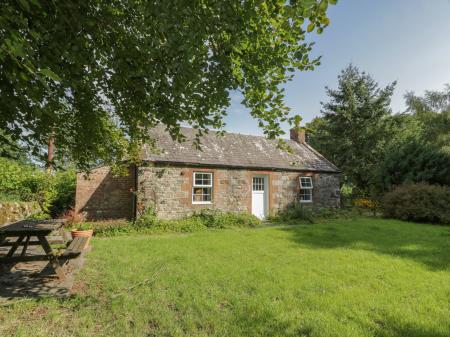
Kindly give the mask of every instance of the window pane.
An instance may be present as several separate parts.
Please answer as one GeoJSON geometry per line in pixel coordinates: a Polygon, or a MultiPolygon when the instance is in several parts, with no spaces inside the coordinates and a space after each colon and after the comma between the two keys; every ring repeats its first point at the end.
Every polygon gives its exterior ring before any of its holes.
{"type": "Polygon", "coordinates": [[[301,188],[311,188],[313,187],[312,182],[312,181],[311,177],[300,177],[300,184],[301,188]]]}
{"type": "Polygon", "coordinates": [[[262,177],[253,177],[253,191],[264,191],[264,187],[265,179],[262,177]]]}
{"type": "Polygon", "coordinates": [[[212,188],[210,187],[194,187],[193,190],[193,202],[211,202],[212,198],[212,188]]]}
{"type": "Polygon", "coordinates": [[[212,186],[212,173],[200,173],[196,172],[195,174],[194,172],[194,186],[212,186]]]}
{"type": "Polygon", "coordinates": [[[300,191],[300,200],[303,201],[312,201],[312,190],[310,189],[305,189],[300,191]]]}

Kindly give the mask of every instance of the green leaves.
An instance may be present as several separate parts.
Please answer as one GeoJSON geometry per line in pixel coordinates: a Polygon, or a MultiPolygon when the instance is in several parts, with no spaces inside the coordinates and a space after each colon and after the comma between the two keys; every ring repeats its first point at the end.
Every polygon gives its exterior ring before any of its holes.
{"type": "Polygon", "coordinates": [[[0,59],[2,63],[0,70],[0,126],[9,134],[15,134],[37,154],[53,132],[59,156],[72,158],[83,170],[100,161],[107,163],[121,162],[125,158],[137,158],[139,145],[148,141],[147,130],[159,123],[164,123],[175,139],[180,139],[179,126],[182,122],[196,127],[200,133],[208,128],[223,128],[223,115],[230,103],[230,92],[238,90],[244,94],[243,103],[262,127],[267,137],[276,138],[283,133],[279,123],[288,120],[289,109],[284,102],[283,84],[292,79],[295,70],[304,71],[313,70],[320,60],[308,58],[312,45],[304,42],[306,33],[316,30],[320,34],[329,21],[326,15],[329,2],[323,0],[275,1],[261,1],[253,4],[236,0],[198,3],[175,0],[168,2],[133,1],[108,3],[91,0],[46,2],[31,0],[22,0],[18,6],[14,0],[0,3],[0,59]],[[305,22],[309,23],[306,30],[302,29],[305,22]]]}
{"type": "Polygon", "coordinates": [[[307,27],[307,31],[308,33],[313,31],[315,27],[315,23],[313,22],[311,22],[307,27]]]}
{"type": "Polygon", "coordinates": [[[49,69],[44,69],[40,70],[40,72],[42,75],[46,76],[55,81],[61,82],[61,78],[59,76],[49,69]]]}
{"type": "Polygon", "coordinates": [[[319,9],[323,11],[326,11],[328,7],[328,0],[322,0],[319,4],[319,9]]]}

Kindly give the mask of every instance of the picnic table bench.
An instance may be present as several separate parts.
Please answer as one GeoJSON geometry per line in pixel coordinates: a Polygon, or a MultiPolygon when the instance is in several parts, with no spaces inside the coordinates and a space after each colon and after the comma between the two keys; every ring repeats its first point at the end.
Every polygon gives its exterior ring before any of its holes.
{"type": "Polygon", "coordinates": [[[81,254],[86,244],[87,238],[74,238],[62,255],[58,255],[51,247],[47,237],[53,232],[59,232],[63,238],[63,243],[65,243],[63,231],[63,226],[66,220],[55,219],[57,220],[24,220],[0,228],[0,247],[11,247],[5,257],[0,257],[0,266],[13,263],[39,261],[49,261],[49,262],[60,279],[65,279],[65,274],[62,269],[61,261],[74,258],[81,254]],[[38,245],[42,247],[45,253],[38,255],[26,255],[28,246],[38,245]],[[13,255],[21,245],[23,247],[19,255],[13,255]],[[9,241],[8,238],[17,238],[16,241],[9,241]],[[32,240],[32,237],[38,238],[32,240]]]}

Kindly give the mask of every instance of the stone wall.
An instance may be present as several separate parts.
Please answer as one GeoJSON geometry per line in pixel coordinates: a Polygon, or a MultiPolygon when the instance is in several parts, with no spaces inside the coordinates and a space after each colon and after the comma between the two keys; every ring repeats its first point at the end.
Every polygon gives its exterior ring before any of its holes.
{"type": "Polygon", "coordinates": [[[34,202],[0,202],[0,226],[6,225],[17,221],[22,220],[32,215],[40,212],[41,210],[38,204],[34,202]]]}
{"type": "Polygon", "coordinates": [[[154,207],[159,217],[168,219],[184,217],[199,209],[206,208],[215,208],[225,211],[244,211],[251,212],[252,178],[255,174],[263,174],[268,176],[269,190],[269,208],[271,213],[275,213],[279,210],[283,209],[297,200],[299,191],[299,177],[307,175],[312,176],[314,185],[312,205],[320,207],[339,207],[339,175],[335,174],[268,171],[216,168],[201,169],[189,167],[153,165],[138,168],[138,210],[142,211],[148,207],[154,207]],[[202,172],[213,172],[213,203],[205,205],[192,203],[192,186],[193,172],[202,172]]]}
{"type": "MultiPolygon", "coordinates": [[[[241,169],[209,168],[196,168],[184,166],[173,166],[149,164],[138,168],[137,212],[142,213],[147,207],[153,207],[160,218],[170,219],[183,217],[203,208],[216,208],[224,211],[251,212],[252,196],[252,177],[257,174],[263,174],[268,176],[269,191],[268,196],[268,204],[270,212],[274,213],[285,208],[297,200],[299,192],[299,177],[307,175],[313,177],[313,203],[307,205],[315,207],[339,207],[339,175],[323,173],[249,170],[241,169]],[[213,172],[213,204],[192,204],[192,188],[193,172],[213,172]]],[[[85,215],[87,220],[132,218],[134,214],[134,192],[135,186],[134,169],[130,167],[128,176],[114,176],[109,167],[101,167],[93,170],[89,176],[79,173],[77,177],[76,203],[75,210],[85,215]]]]}
{"type": "Polygon", "coordinates": [[[314,192],[313,197],[314,204],[318,207],[327,207],[340,208],[340,176],[337,174],[333,174],[317,173],[313,175],[314,192]]]}
{"type": "Polygon", "coordinates": [[[87,220],[116,219],[131,219],[134,215],[134,192],[135,186],[134,169],[130,168],[127,176],[114,176],[109,167],[100,167],[95,169],[87,176],[83,173],[77,173],[77,183],[76,194],[75,211],[84,215],[87,220]]]}

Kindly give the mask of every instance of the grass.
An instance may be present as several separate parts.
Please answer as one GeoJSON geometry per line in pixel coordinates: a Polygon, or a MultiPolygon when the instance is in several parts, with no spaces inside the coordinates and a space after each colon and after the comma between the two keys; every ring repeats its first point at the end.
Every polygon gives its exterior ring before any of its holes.
{"type": "Polygon", "coordinates": [[[210,230],[192,234],[175,234],[155,236],[127,236],[94,239],[92,252],[88,254],[85,267],[78,276],[78,294],[69,299],[61,300],[50,298],[25,301],[0,309],[0,336],[298,336],[375,336],[442,337],[450,335],[450,246],[450,227],[417,224],[391,220],[362,218],[309,225],[283,226],[254,229],[210,230]]]}

